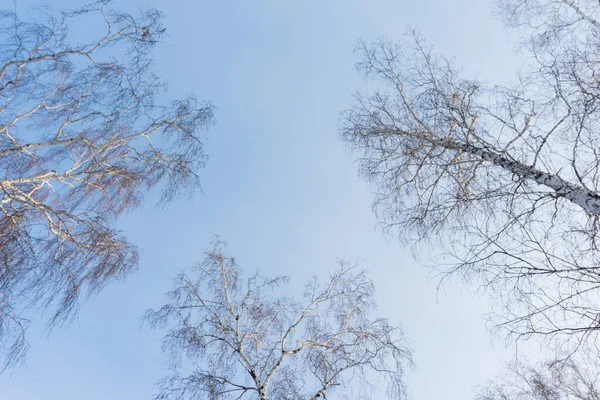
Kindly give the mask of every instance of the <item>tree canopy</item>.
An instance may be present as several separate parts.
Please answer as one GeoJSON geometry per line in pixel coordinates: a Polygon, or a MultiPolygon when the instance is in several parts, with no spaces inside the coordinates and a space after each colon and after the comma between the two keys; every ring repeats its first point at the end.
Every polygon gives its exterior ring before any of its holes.
{"type": "Polygon", "coordinates": [[[167,202],[179,194],[193,191],[199,187],[198,170],[207,161],[200,134],[213,120],[213,107],[190,96],[164,107],[157,101],[166,86],[152,71],[153,49],[164,35],[160,12],[151,9],[136,16],[111,10],[105,0],[73,11],[39,10],[41,20],[30,22],[9,11],[0,11],[0,352],[7,365],[17,361],[27,348],[24,332],[32,315],[51,309],[49,327],[72,317],[80,298],[95,294],[108,283],[124,277],[139,266],[137,249],[119,230],[116,223],[120,215],[139,206],[148,190],[160,184],[162,189],[162,202],[167,202]],[[97,21],[102,27],[95,38],[83,43],[70,29],[79,20],[97,21]]]}
{"type": "Polygon", "coordinates": [[[416,34],[409,34],[404,42],[396,44],[383,40],[370,44],[360,43],[358,70],[379,83],[371,93],[357,95],[354,106],[345,113],[341,128],[343,138],[356,152],[360,161],[360,171],[376,188],[375,210],[386,228],[407,242],[428,240],[441,246],[448,262],[441,269],[469,280],[475,278],[493,293],[499,306],[494,316],[497,324],[520,338],[535,336],[560,337],[566,341],[594,343],[598,338],[600,271],[597,239],[600,213],[600,166],[598,129],[600,94],[598,90],[599,8],[596,1],[508,0],[499,2],[499,12],[509,27],[517,27],[523,36],[522,48],[529,56],[522,70],[508,86],[493,85],[463,76],[453,62],[435,52],[416,34]]]}
{"type": "Polygon", "coordinates": [[[205,259],[191,270],[176,276],[173,290],[168,293],[168,303],[156,310],[149,310],[143,318],[151,327],[168,330],[163,340],[163,348],[170,356],[175,372],[161,381],[157,399],[265,399],[316,400],[334,393],[347,397],[370,399],[374,389],[383,389],[390,399],[405,399],[404,371],[412,365],[412,357],[400,328],[375,315],[374,285],[365,272],[342,262],[323,283],[315,277],[307,283],[301,300],[297,300],[279,290],[279,286],[288,283],[287,277],[266,278],[257,273],[245,278],[235,259],[226,252],[226,244],[217,238],[212,250],[205,253],[205,259]]]}

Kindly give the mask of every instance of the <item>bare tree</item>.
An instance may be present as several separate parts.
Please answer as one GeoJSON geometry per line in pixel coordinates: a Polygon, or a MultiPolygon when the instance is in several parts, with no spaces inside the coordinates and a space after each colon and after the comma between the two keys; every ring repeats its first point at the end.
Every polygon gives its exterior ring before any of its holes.
{"type": "Polygon", "coordinates": [[[450,258],[444,272],[456,272],[466,279],[481,278],[486,289],[493,289],[502,306],[495,321],[519,337],[538,335],[564,339],[595,344],[600,328],[600,256],[597,239],[600,213],[600,135],[600,88],[597,81],[600,71],[600,6],[593,0],[505,0],[500,2],[500,13],[509,25],[520,27],[524,33],[523,49],[531,55],[515,81],[509,86],[489,86],[477,80],[463,78],[452,62],[436,54],[414,33],[407,42],[397,45],[382,40],[369,46],[361,43],[358,50],[363,56],[357,67],[365,75],[377,78],[381,86],[370,95],[357,95],[355,105],[344,114],[341,130],[344,138],[360,155],[360,170],[377,188],[375,209],[385,227],[409,242],[427,239],[441,245],[450,258]]]}
{"type": "Polygon", "coordinates": [[[532,366],[520,363],[511,368],[507,375],[478,388],[475,395],[476,400],[600,400],[600,375],[594,362],[590,363],[582,360],[561,359],[532,366]]]}
{"type": "Polygon", "coordinates": [[[166,87],[152,72],[153,48],[164,35],[160,13],[153,9],[135,16],[106,9],[107,1],[101,1],[73,11],[61,12],[44,9],[38,10],[41,22],[27,22],[11,11],[0,11],[0,351],[8,365],[18,360],[27,348],[24,333],[30,315],[42,309],[51,309],[50,325],[62,322],[72,316],[81,297],[96,293],[107,283],[124,277],[138,266],[137,249],[116,229],[116,220],[122,214],[139,206],[146,191],[163,182],[162,202],[167,202],[182,192],[190,192],[199,187],[197,172],[206,160],[199,134],[212,120],[212,107],[190,96],[167,107],[156,104],[156,98],[166,87]],[[86,32],[70,32],[73,24],[86,24],[86,32]],[[92,33],[96,34],[94,39],[82,41],[92,33]]]}
{"type": "Polygon", "coordinates": [[[170,354],[175,373],[161,381],[157,399],[318,399],[336,395],[340,398],[371,398],[369,388],[377,384],[387,387],[388,397],[394,399],[404,398],[403,376],[405,367],[411,365],[411,354],[404,342],[401,330],[391,325],[384,319],[374,317],[375,308],[373,283],[363,272],[342,262],[325,283],[321,285],[315,277],[306,285],[302,302],[277,293],[277,287],[288,282],[286,277],[266,278],[256,274],[245,280],[234,258],[226,254],[226,244],[217,239],[213,250],[206,253],[204,261],[194,267],[191,275],[182,272],[175,280],[175,289],[168,294],[169,303],[157,310],[149,310],[143,320],[155,328],[169,328],[162,347],[170,354]],[[348,394],[351,389],[357,390],[352,397],[348,394]]]}

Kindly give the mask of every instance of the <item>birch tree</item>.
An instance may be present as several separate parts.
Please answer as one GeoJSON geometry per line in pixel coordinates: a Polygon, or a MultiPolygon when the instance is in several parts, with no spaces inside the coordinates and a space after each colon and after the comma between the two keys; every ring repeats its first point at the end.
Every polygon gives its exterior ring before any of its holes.
{"type": "Polygon", "coordinates": [[[148,190],[160,183],[163,203],[180,194],[194,191],[199,185],[197,172],[206,160],[200,133],[212,121],[212,107],[190,96],[163,107],[156,100],[166,87],[152,72],[153,48],[164,35],[160,12],[151,9],[135,16],[108,9],[106,0],[73,11],[59,12],[43,8],[37,11],[38,21],[25,21],[12,11],[0,11],[0,354],[8,365],[17,361],[28,347],[24,334],[30,317],[47,310],[50,316],[49,327],[73,317],[80,299],[98,292],[105,285],[126,276],[138,266],[137,248],[117,229],[118,216],[139,206],[148,190]],[[73,25],[86,26],[86,31],[71,32],[73,25]]]}
{"type": "Polygon", "coordinates": [[[522,50],[529,55],[523,68],[509,86],[491,85],[464,76],[453,62],[434,52],[417,34],[409,34],[404,42],[397,44],[384,41],[359,45],[358,71],[375,80],[377,85],[370,93],[357,95],[354,106],[345,113],[341,125],[342,137],[357,152],[361,173],[374,185],[376,192],[375,210],[385,228],[410,244],[424,240],[442,247],[445,256],[437,261],[444,274],[451,273],[468,280],[477,279],[492,293],[499,306],[492,315],[497,324],[520,339],[535,335],[578,344],[594,344],[600,331],[600,272],[598,242],[600,207],[600,94],[598,82],[600,71],[600,6],[593,0],[504,0],[499,3],[499,13],[508,25],[523,34],[522,50]]]}
{"type": "Polygon", "coordinates": [[[190,272],[176,276],[174,288],[168,295],[169,302],[157,310],[149,310],[143,320],[153,327],[168,330],[163,340],[163,348],[170,356],[174,373],[161,381],[156,399],[278,399],[371,398],[371,388],[385,388],[389,399],[404,398],[403,376],[405,368],[411,365],[411,354],[404,341],[401,330],[384,319],[375,317],[374,287],[372,281],[363,272],[342,262],[324,283],[313,278],[306,286],[300,302],[284,294],[279,287],[289,282],[286,277],[266,278],[257,273],[245,279],[234,258],[227,254],[225,242],[217,240],[214,247],[190,272]]]}
{"type": "Polygon", "coordinates": [[[600,400],[600,375],[595,360],[575,360],[571,358],[559,359],[535,365],[530,365],[519,363],[509,370],[506,375],[477,389],[475,399],[481,400],[600,400]]]}

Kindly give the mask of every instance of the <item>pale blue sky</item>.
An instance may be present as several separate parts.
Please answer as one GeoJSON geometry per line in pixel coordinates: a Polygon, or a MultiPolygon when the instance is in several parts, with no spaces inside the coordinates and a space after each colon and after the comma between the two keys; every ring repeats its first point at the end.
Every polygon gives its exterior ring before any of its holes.
{"type": "MultiPolygon", "coordinates": [[[[358,39],[398,38],[410,27],[417,27],[428,42],[463,66],[466,70],[492,82],[510,79],[516,60],[507,36],[499,21],[490,19],[491,4],[482,0],[465,0],[209,1],[158,0],[151,2],[119,0],[119,6],[130,11],[138,5],[153,5],[164,11],[169,38],[157,51],[157,72],[170,82],[170,99],[191,92],[216,104],[217,123],[208,134],[207,149],[212,159],[201,173],[205,194],[192,201],[178,200],[166,210],[155,209],[151,197],[143,209],[128,215],[121,226],[142,250],[141,270],[123,283],[112,286],[82,307],[79,319],[70,328],[54,331],[49,340],[43,339],[39,323],[28,333],[32,347],[25,364],[11,374],[0,376],[0,400],[124,400],[152,398],[154,381],[165,374],[166,361],[160,351],[159,333],[139,328],[139,318],[146,308],[158,306],[175,273],[200,259],[214,232],[220,234],[245,270],[292,276],[292,283],[301,284],[313,273],[322,274],[339,258],[364,261],[375,279],[381,314],[403,324],[415,352],[417,370],[407,377],[413,399],[470,399],[473,387],[492,377],[511,353],[498,343],[493,348],[481,314],[487,309],[484,301],[460,287],[450,287],[436,298],[435,282],[427,282],[428,272],[414,261],[408,250],[382,236],[370,207],[372,196],[366,183],[357,176],[356,167],[337,134],[338,113],[350,104],[352,93],[364,84],[352,68],[356,58],[352,51],[358,39]]],[[[25,13],[30,4],[45,4],[60,8],[76,5],[79,1],[16,1],[18,11],[25,13]]],[[[0,5],[9,7],[13,1],[0,0],[0,5]]]]}

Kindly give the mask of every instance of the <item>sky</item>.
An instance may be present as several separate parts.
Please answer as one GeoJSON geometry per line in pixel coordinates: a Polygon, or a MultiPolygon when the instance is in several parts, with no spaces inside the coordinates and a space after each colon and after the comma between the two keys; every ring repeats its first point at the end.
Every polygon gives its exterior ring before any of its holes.
{"type": "MultiPolygon", "coordinates": [[[[141,269],[122,283],[112,285],[95,298],[83,304],[78,319],[71,325],[44,336],[42,320],[35,323],[29,333],[31,348],[24,364],[14,371],[0,376],[0,400],[113,400],[150,399],[155,392],[154,382],[167,373],[167,361],[160,349],[160,333],[140,326],[139,319],[146,309],[160,305],[175,273],[201,259],[214,233],[220,235],[245,271],[259,270],[266,275],[288,275],[297,288],[313,274],[324,276],[339,258],[363,263],[375,282],[380,315],[402,325],[414,352],[417,368],[406,377],[412,399],[471,399],[474,387],[497,374],[514,353],[500,340],[492,340],[485,323],[486,297],[456,282],[438,293],[430,271],[416,262],[410,250],[381,232],[371,208],[372,188],[358,176],[352,154],[340,140],[338,126],[340,112],[350,106],[353,92],[366,85],[353,68],[358,56],[352,52],[358,40],[400,39],[408,28],[416,28],[437,51],[455,59],[467,74],[494,83],[508,81],[520,59],[513,53],[514,43],[499,21],[491,18],[492,4],[482,0],[426,0],[248,1],[120,0],[117,7],[131,11],[141,6],[158,8],[164,12],[168,38],[156,51],[156,72],[170,83],[164,101],[192,93],[215,104],[217,122],[206,135],[206,148],[211,160],[200,173],[204,192],[191,200],[179,199],[165,209],[155,208],[156,193],[151,193],[142,208],[124,217],[119,226],[141,250],[141,269]]],[[[0,1],[0,6],[26,14],[32,3],[67,9],[80,3],[72,0],[26,1],[0,1]]],[[[423,247],[420,254],[426,258],[429,249],[423,247]]]]}

